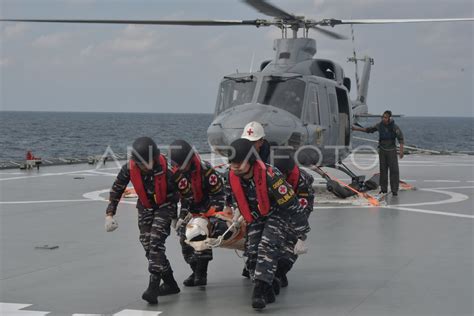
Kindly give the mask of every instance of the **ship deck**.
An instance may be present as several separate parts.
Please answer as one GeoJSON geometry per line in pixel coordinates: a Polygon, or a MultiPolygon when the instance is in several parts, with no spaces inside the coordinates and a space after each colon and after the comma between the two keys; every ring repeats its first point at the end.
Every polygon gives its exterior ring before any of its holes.
{"type": "MultiPolygon", "coordinates": [[[[182,258],[176,232],[167,239],[167,253],[181,288],[180,294],[160,298],[160,305],[152,306],[140,299],[148,280],[146,259],[138,239],[137,216],[133,201],[122,201],[116,217],[119,229],[107,234],[104,229],[104,217],[107,195],[119,167],[111,160],[104,165],[70,165],[46,167],[39,170],[1,170],[0,175],[0,314],[5,315],[194,315],[242,315],[261,314],[252,309],[250,302],[252,283],[241,276],[243,261],[241,254],[229,249],[216,249],[209,268],[208,285],[204,288],[186,288],[181,284],[191,271],[182,258]]],[[[400,191],[398,198],[388,195],[382,205],[377,207],[329,198],[328,194],[322,193],[316,197],[315,209],[310,219],[312,230],[308,236],[309,253],[300,256],[289,276],[289,286],[282,290],[275,303],[268,305],[261,313],[275,315],[473,315],[474,235],[474,156],[446,156],[408,155],[400,162],[401,178],[418,189],[411,191],[400,191]]],[[[361,155],[347,160],[349,166],[356,164],[355,170],[368,176],[377,171],[376,156],[361,155]]],[[[316,186],[321,186],[321,179],[316,179],[316,186]]]]}

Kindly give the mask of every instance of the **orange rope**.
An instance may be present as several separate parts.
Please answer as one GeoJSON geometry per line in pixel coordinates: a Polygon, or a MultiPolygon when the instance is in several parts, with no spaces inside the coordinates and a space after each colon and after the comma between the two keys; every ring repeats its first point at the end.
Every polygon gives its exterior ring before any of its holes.
{"type": "Polygon", "coordinates": [[[415,190],[415,187],[401,180],[399,182],[401,187],[405,189],[406,190],[415,190]]]}

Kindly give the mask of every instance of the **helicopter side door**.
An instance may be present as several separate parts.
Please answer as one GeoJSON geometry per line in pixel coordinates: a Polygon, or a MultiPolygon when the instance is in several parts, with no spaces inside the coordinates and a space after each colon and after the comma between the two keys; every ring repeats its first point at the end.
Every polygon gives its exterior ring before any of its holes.
{"type": "Polygon", "coordinates": [[[308,143],[312,145],[321,145],[323,141],[324,137],[324,132],[325,128],[320,124],[320,104],[318,96],[318,85],[313,82],[308,82],[307,90],[305,99],[307,100],[303,113],[302,121],[306,127],[308,136],[308,143]]]}
{"type": "Polygon", "coordinates": [[[317,85],[318,87],[319,112],[320,114],[320,124],[324,130],[324,145],[332,145],[336,144],[338,134],[337,121],[337,110],[334,106],[338,107],[335,103],[335,92],[334,95],[334,100],[331,101],[331,88],[334,89],[332,86],[328,86],[326,82],[322,82],[317,85]]]}
{"type": "Polygon", "coordinates": [[[346,90],[336,87],[337,98],[339,117],[339,141],[340,145],[345,146],[350,146],[350,129],[351,125],[350,118],[350,114],[349,99],[346,90]]]}

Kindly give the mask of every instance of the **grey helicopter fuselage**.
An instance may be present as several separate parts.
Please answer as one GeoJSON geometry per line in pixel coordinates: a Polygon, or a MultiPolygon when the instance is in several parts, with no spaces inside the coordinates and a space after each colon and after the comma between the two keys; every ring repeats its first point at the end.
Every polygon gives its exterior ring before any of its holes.
{"type": "Polygon", "coordinates": [[[291,146],[299,153],[298,158],[302,164],[333,165],[345,158],[350,152],[350,128],[352,124],[352,106],[348,95],[350,88],[350,80],[344,77],[344,72],[341,66],[329,60],[313,59],[316,49],[316,41],[308,38],[275,39],[276,60],[263,62],[259,72],[232,74],[224,77],[220,84],[214,118],[207,131],[209,144],[219,152],[219,146],[225,146],[241,136],[245,125],[251,121],[257,121],[262,124],[265,130],[265,138],[272,144],[280,146],[291,146]]]}

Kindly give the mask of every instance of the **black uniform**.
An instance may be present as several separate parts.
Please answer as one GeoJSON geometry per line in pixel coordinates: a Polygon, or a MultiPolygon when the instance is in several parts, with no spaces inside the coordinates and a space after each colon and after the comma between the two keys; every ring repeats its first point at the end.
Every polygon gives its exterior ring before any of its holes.
{"type": "Polygon", "coordinates": [[[381,122],[373,126],[366,129],[367,133],[373,133],[377,131],[379,132],[379,143],[378,147],[379,155],[380,180],[381,192],[388,192],[388,174],[390,169],[390,185],[392,192],[398,192],[399,186],[399,169],[397,152],[396,139],[402,144],[404,143],[404,137],[402,132],[392,119],[389,124],[386,125],[381,122]]]}
{"type": "MultiPolygon", "coordinates": [[[[167,178],[167,199],[165,203],[161,205],[157,205],[154,198],[155,190],[154,179],[154,175],[162,172],[161,164],[155,163],[152,171],[145,173],[142,172],[142,181],[152,208],[146,209],[138,199],[136,206],[138,210],[138,225],[140,233],[139,239],[145,251],[148,262],[148,271],[153,274],[165,273],[171,269],[170,264],[165,253],[165,241],[170,233],[170,226],[172,218],[176,218],[178,195],[173,179],[173,173],[168,165],[167,178]]],[[[109,204],[105,213],[115,215],[118,204],[130,180],[130,172],[128,164],[123,165],[110,191],[109,204]]]]}

